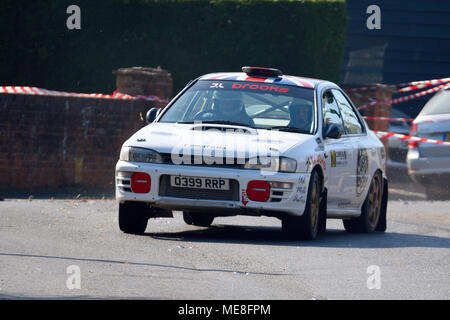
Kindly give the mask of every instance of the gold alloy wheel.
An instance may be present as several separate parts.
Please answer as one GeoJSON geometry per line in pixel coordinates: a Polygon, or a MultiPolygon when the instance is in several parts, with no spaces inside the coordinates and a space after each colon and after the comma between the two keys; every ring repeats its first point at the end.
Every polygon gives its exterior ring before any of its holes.
{"type": "Polygon", "coordinates": [[[375,227],[378,222],[380,214],[382,193],[381,190],[381,179],[379,175],[375,175],[370,186],[369,194],[368,199],[368,220],[372,227],[375,227]]]}

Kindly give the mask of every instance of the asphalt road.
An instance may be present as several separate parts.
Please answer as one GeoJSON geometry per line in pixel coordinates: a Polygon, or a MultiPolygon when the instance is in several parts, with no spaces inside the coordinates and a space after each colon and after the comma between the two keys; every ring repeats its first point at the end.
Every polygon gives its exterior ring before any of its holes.
{"type": "Polygon", "coordinates": [[[306,242],[288,240],[283,237],[280,221],[274,218],[239,217],[217,218],[211,228],[187,226],[179,213],[175,217],[150,220],[145,236],[123,234],[117,227],[117,205],[114,200],[6,200],[0,202],[0,298],[7,299],[36,298],[65,299],[114,299],[118,298],[147,299],[417,299],[450,299],[450,202],[402,201],[390,201],[388,205],[388,229],[386,233],[363,235],[345,233],[341,220],[328,220],[327,232],[316,241],[306,242]],[[68,266],[79,268],[80,289],[76,288],[78,272],[68,266]]]}

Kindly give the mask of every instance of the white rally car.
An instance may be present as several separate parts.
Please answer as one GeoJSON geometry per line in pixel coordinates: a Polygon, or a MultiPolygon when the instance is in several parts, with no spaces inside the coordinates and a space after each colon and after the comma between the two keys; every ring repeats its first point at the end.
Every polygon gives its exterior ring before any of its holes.
{"type": "Polygon", "coordinates": [[[123,144],[116,168],[116,198],[119,204],[119,228],[126,233],[144,233],[150,217],[172,217],[172,210],[182,211],[185,223],[201,226],[210,226],[215,217],[236,215],[269,216],[279,218],[287,234],[299,239],[314,239],[319,232],[325,231],[327,218],[342,219],[346,230],[352,232],[385,231],[388,187],[385,171],[385,151],[383,145],[367,125],[344,92],[335,84],[327,81],[284,75],[277,69],[250,67],[242,67],[242,73],[215,73],[202,76],[190,82],[163,110],[152,108],[147,114],[148,125],[138,131],[123,144]]]}

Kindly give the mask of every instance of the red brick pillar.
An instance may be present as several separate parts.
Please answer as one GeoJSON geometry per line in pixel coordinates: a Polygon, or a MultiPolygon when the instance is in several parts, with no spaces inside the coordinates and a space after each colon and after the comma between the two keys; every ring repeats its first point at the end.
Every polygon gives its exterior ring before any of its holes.
{"type": "Polygon", "coordinates": [[[133,67],[128,68],[121,68],[112,72],[116,75],[116,87],[118,92],[134,96],[139,95],[149,96],[153,95],[165,99],[171,99],[173,94],[173,81],[170,73],[162,68],[133,67]]]}
{"type": "MultiPolygon", "coordinates": [[[[357,93],[348,92],[349,96],[358,108],[359,107],[369,103],[375,99],[376,103],[362,110],[361,113],[368,117],[383,117],[390,118],[391,105],[385,102],[390,99],[391,101],[393,93],[397,90],[394,86],[380,84],[360,85],[353,87],[370,87],[370,90],[355,92],[357,93]]],[[[365,119],[370,129],[380,131],[389,132],[390,120],[369,119],[365,119]]],[[[388,140],[382,140],[386,151],[386,159],[388,155],[388,140]]]]}

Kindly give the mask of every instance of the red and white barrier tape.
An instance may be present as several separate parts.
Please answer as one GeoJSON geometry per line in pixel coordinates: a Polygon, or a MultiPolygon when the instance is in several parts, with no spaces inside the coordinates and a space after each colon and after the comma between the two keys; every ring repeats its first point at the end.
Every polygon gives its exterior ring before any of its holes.
{"type": "Polygon", "coordinates": [[[357,98],[367,100],[372,102],[377,101],[378,101],[377,99],[366,96],[355,92],[356,93],[352,93],[351,95],[357,97],[357,98]]]}
{"type": "Polygon", "coordinates": [[[407,101],[426,95],[436,92],[448,86],[450,84],[445,83],[445,84],[440,85],[430,89],[426,90],[407,96],[394,99],[390,100],[390,104],[394,104],[402,102],[407,101]]]}
{"type": "Polygon", "coordinates": [[[398,118],[382,117],[368,116],[364,116],[365,119],[370,120],[378,120],[393,121],[410,122],[414,120],[413,118],[398,118]]]}
{"type": "Polygon", "coordinates": [[[378,100],[370,102],[370,103],[359,106],[358,109],[361,110],[378,103],[391,104],[389,105],[394,104],[412,100],[416,98],[424,96],[438,91],[445,88],[450,85],[449,83],[445,83],[443,84],[430,89],[426,90],[407,96],[389,100],[378,100]]]}
{"type": "Polygon", "coordinates": [[[424,142],[434,144],[445,145],[450,146],[450,142],[443,141],[417,137],[406,135],[393,133],[389,132],[385,132],[373,130],[377,136],[381,139],[395,138],[399,140],[405,141],[424,142]]]}
{"type": "Polygon", "coordinates": [[[424,82],[419,81],[417,82],[411,83],[411,85],[410,86],[399,89],[397,92],[401,93],[404,92],[413,91],[424,88],[424,87],[428,87],[440,84],[444,84],[450,82],[450,78],[445,78],[441,79],[431,80],[424,82]]]}
{"type": "Polygon", "coordinates": [[[13,94],[22,94],[41,95],[64,96],[76,97],[97,98],[113,99],[130,100],[138,100],[153,101],[157,102],[166,103],[170,100],[164,99],[156,96],[133,96],[121,93],[115,91],[112,95],[104,94],[92,93],[88,94],[84,93],[78,93],[59,91],[49,90],[35,87],[21,86],[0,86],[0,93],[13,94]]]}
{"type": "MultiPolygon", "coordinates": [[[[421,86],[420,88],[427,86],[431,86],[450,82],[450,78],[443,78],[439,79],[427,80],[420,81],[416,81],[410,82],[391,85],[388,86],[393,86],[398,88],[402,87],[417,86],[421,86]]],[[[370,86],[366,87],[352,88],[345,89],[346,92],[351,93],[363,91],[373,90],[381,86],[384,86],[381,84],[377,84],[379,85],[370,86]]],[[[398,91],[401,92],[400,90],[404,90],[402,88],[398,91]]],[[[406,90],[404,91],[408,91],[410,90],[406,90]]],[[[416,89],[411,89],[414,90],[416,89]]]]}

